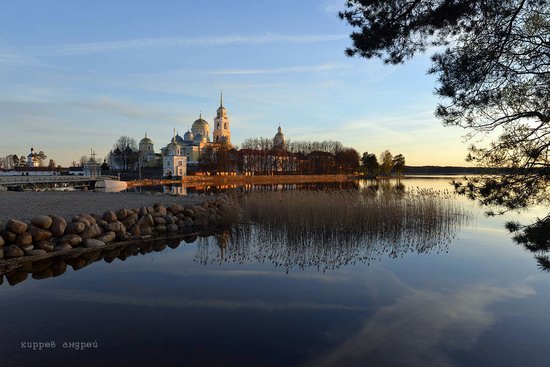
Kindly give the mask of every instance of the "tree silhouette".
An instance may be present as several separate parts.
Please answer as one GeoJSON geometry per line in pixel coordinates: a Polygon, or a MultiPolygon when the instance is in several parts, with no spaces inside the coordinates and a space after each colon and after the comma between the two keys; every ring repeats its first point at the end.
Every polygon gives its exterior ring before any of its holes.
{"type": "MultiPolygon", "coordinates": [[[[397,64],[431,48],[434,52],[429,73],[437,75],[436,93],[446,102],[437,107],[436,114],[445,125],[465,127],[470,137],[496,132],[501,136],[486,146],[471,146],[468,160],[482,166],[503,168],[504,175],[493,175],[455,183],[459,192],[488,205],[500,206],[502,211],[522,209],[534,204],[550,205],[550,2],[542,0],[414,0],[348,0],[344,11],[339,16],[355,29],[350,36],[354,45],[346,50],[347,55],[382,59],[386,63],[397,64]]],[[[544,232],[549,216],[529,226],[511,225],[507,227],[516,233],[516,240],[524,244],[536,238],[537,244],[542,240],[533,233],[538,232],[547,242],[550,238],[550,231],[544,232]]]]}

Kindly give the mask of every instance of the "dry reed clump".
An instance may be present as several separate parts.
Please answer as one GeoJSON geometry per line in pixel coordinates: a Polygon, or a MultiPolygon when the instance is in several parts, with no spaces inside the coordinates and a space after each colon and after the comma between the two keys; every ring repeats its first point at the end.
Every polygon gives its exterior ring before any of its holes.
{"type": "Polygon", "coordinates": [[[449,192],[419,189],[404,191],[397,190],[378,192],[363,190],[264,192],[251,193],[241,198],[242,209],[241,224],[233,229],[226,254],[228,260],[240,262],[254,258],[261,261],[267,260],[286,267],[298,266],[302,268],[312,266],[327,268],[358,261],[369,261],[380,258],[385,252],[394,258],[410,251],[422,253],[434,250],[440,251],[446,248],[452,239],[456,236],[457,230],[469,216],[449,192]]]}

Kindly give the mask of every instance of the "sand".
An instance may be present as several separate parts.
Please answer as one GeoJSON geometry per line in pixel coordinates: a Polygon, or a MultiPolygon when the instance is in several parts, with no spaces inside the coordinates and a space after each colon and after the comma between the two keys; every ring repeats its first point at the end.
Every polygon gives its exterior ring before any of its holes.
{"type": "Polygon", "coordinates": [[[29,222],[33,216],[41,214],[47,215],[54,214],[70,219],[76,214],[83,212],[87,213],[102,214],[106,211],[111,210],[115,211],[122,208],[136,208],[146,206],[151,206],[156,202],[167,206],[173,203],[180,203],[190,198],[183,196],[159,195],[148,195],[140,193],[105,193],[89,191],[85,192],[80,191],[66,192],[22,192],[0,191],[0,221],[5,223],[10,219],[16,219],[29,222]]]}

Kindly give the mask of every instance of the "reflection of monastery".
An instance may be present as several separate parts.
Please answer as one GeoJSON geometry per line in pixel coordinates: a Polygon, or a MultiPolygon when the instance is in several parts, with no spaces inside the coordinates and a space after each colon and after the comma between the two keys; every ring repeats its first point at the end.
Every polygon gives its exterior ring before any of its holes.
{"type": "MultiPolygon", "coordinates": [[[[220,105],[217,110],[214,120],[214,128],[211,139],[210,125],[200,114],[198,119],[193,122],[191,129],[184,133],[182,138],[174,128],[173,136],[169,144],[161,149],[160,154],[154,152],[153,141],[146,135],[139,143],[140,159],[144,167],[152,167],[162,165],[163,176],[175,178],[185,176],[189,172],[199,172],[199,164],[209,148],[214,151],[218,149],[224,144],[228,146],[229,155],[227,159],[233,163],[227,170],[237,171],[244,161],[246,166],[250,166],[251,158],[247,156],[250,150],[243,150],[239,152],[231,147],[231,138],[230,121],[223,103],[223,95],[220,95],[220,105]]],[[[283,150],[287,142],[279,126],[278,132],[273,140],[274,146],[283,150]]]]}

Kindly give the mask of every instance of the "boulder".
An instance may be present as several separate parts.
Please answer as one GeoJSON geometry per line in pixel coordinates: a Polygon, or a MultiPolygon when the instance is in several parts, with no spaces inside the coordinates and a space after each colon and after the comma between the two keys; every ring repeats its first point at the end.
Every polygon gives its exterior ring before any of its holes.
{"type": "Polygon", "coordinates": [[[86,213],[81,213],[77,215],[80,216],[78,217],[85,218],[90,224],[91,225],[96,224],[97,222],[95,218],[93,216],[86,213]]]}
{"type": "Polygon", "coordinates": [[[54,245],[47,241],[41,241],[35,244],[35,248],[45,250],[46,252],[50,252],[53,251],[54,247],[54,245]]]}
{"type": "Polygon", "coordinates": [[[13,243],[16,241],[17,237],[18,236],[14,233],[10,231],[7,230],[2,233],[2,237],[3,237],[6,243],[13,243]]]}
{"type": "Polygon", "coordinates": [[[160,205],[155,204],[155,211],[159,213],[162,216],[166,216],[167,214],[167,210],[165,206],[158,204],[160,205]]]}
{"type": "Polygon", "coordinates": [[[177,204],[171,204],[168,208],[168,210],[172,212],[175,216],[176,215],[183,211],[183,207],[181,205],[177,204]]]}
{"type": "Polygon", "coordinates": [[[3,245],[4,247],[5,241],[1,235],[0,236],[0,249],[3,245]]]}
{"type": "Polygon", "coordinates": [[[27,230],[28,226],[27,224],[21,221],[10,219],[7,224],[6,226],[7,230],[12,232],[16,234],[21,234],[25,232],[27,230]]]}
{"type": "Polygon", "coordinates": [[[132,217],[128,217],[121,220],[121,222],[125,228],[131,228],[136,222],[136,220],[132,217]]]}
{"type": "Polygon", "coordinates": [[[187,217],[191,217],[192,218],[195,214],[193,210],[188,208],[189,209],[184,209],[183,211],[183,215],[187,217]]]}
{"type": "Polygon", "coordinates": [[[155,217],[154,220],[154,224],[157,225],[163,225],[167,224],[167,220],[166,222],[165,218],[161,217],[155,217]]]}
{"type": "Polygon", "coordinates": [[[70,234],[78,234],[82,233],[85,229],[86,228],[86,224],[83,222],[77,221],[75,222],[69,223],[66,228],[65,233],[70,234]]]}
{"type": "Polygon", "coordinates": [[[112,211],[108,211],[104,213],[102,217],[103,220],[108,223],[111,223],[117,220],[117,215],[112,211]]]}
{"type": "Polygon", "coordinates": [[[178,227],[176,224],[169,224],[167,225],[166,226],[166,230],[169,232],[174,232],[178,231],[179,228],[178,227]]]}
{"type": "Polygon", "coordinates": [[[125,228],[121,222],[117,221],[112,223],[107,224],[104,228],[106,232],[111,231],[117,233],[124,231],[125,231],[125,228]]]}
{"type": "Polygon", "coordinates": [[[25,232],[18,235],[15,242],[18,245],[27,245],[32,244],[33,240],[33,239],[32,235],[28,232],[25,232]]]}
{"type": "Polygon", "coordinates": [[[74,216],[71,221],[73,223],[77,223],[79,222],[84,223],[85,226],[89,226],[91,225],[89,221],[85,218],[81,216],[77,215],[79,216],[74,216]]]}
{"type": "Polygon", "coordinates": [[[139,225],[135,225],[131,227],[129,233],[134,237],[139,237],[141,236],[141,232],[140,227],[139,225]]]}
{"type": "Polygon", "coordinates": [[[48,229],[49,229],[53,222],[52,218],[48,216],[44,215],[37,215],[31,219],[31,223],[38,228],[47,230],[48,229]]]}
{"type": "Polygon", "coordinates": [[[32,238],[33,241],[36,242],[40,241],[47,240],[52,237],[52,233],[48,230],[35,227],[32,227],[29,232],[31,234],[32,238]]]}
{"type": "Polygon", "coordinates": [[[18,247],[26,253],[27,252],[34,249],[34,246],[32,244],[29,244],[25,245],[18,245],[18,247]]]}
{"type": "Polygon", "coordinates": [[[109,231],[98,237],[97,240],[101,241],[105,243],[111,242],[115,240],[116,236],[116,233],[112,231],[109,231]]]}
{"type": "Polygon", "coordinates": [[[137,224],[141,227],[150,227],[154,225],[154,220],[151,214],[146,214],[139,219],[137,224]]]}
{"type": "Polygon", "coordinates": [[[71,246],[68,244],[63,244],[61,243],[54,247],[54,250],[55,252],[68,250],[72,250],[72,246],[71,246]]]}
{"type": "Polygon", "coordinates": [[[118,210],[116,213],[117,220],[121,220],[125,218],[130,214],[128,210],[123,208],[123,209],[118,210]]]}
{"type": "Polygon", "coordinates": [[[41,249],[32,249],[34,250],[30,250],[25,253],[26,256],[32,256],[41,255],[45,255],[47,252],[45,250],[41,249]]]}
{"type": "Polygon", "coordinates": [[[163,233],[167,231],[167,227],[164,225],[157,225],[154,227],[154,231],[158,233],[163,233]]]}
{"type": "Polygon", "coordinates": [[[66,227],[67,229],[67,223],[65,219],[59,216],[52,216],[52,223],[49,229],[50,231],[54,237],[61,237],[65,232],[66,227]]]}
{"type": "Polygon", "coordinates": [[[96,237],[102,234],[102,230],[101,229],[97,224],[94,224],[87,227],[85,229],[80,235],[84,241],[85,240],[91,238],[96,237]]]}
{"type": "Polygon", "coordinates": [[[23,250],[19,248],[20,247],[13,245],[9,245],[5,252],[5,257],[11,258],[23,256],[24,254],[23,250]]]}
{"type": "Polygon", "coordinates": [[[152,234],[153,232],[153,227],[142,227],[144,228],[140,228],[141,234],[143,236],[148,236],[152,234]]]}
{"type": "Polygon", "coordinates": [[[175,224],[176,222],[175,217],[171,216],[172,215],[168,215],[163,219],[165,219],[165,223],[168,224],[175,224]]]}
{"type": "Polygon", "coordinates": [[[96,239],[88,238],[83,241],[83,246],[87,248],[97,248],[105,246],[105,244],[103,241],[96,239]]]}
{"type": "Polygon", "coordinates": [[[82,239],[79,235],[73,234],[67,234],[60,238],[60,240],[59,244],[67,244],[73,247],[80,245],[82,243],[82,239]]]}

